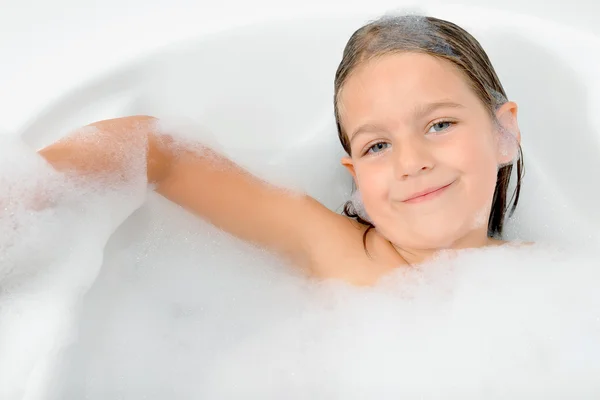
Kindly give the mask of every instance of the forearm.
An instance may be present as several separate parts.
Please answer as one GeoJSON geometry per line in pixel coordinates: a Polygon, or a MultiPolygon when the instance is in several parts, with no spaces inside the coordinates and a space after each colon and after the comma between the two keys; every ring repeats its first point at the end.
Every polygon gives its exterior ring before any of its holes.
{"type": "Polygon", "coordinates": [[[144,116],[133,116],[96,122],[81,129],[61,140],[39,151],[39,152],[57,171],[72,172],[78,175],[124,175],[135,165],[145,167],[148,181],[153,182],[159,181],[167,174],[171,159],[171,155],[165,142],[169,137],[159,135],[155,130],[156,118],[144,116]]]}

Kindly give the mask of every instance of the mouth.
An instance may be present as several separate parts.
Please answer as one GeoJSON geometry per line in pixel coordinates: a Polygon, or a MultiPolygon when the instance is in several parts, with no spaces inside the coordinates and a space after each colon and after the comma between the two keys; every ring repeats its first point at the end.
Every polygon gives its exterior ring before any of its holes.
{"type": "Polygon", "coordinates": [[[442,194],[446,189],[452,185],[456,181],[452,181],[452,182],[446,185],[429,188],[423,191],[418,192],[413,194],[408,198],[401,202],[409,204],[417,203],[429,200],[434,198],[442,194]]]}

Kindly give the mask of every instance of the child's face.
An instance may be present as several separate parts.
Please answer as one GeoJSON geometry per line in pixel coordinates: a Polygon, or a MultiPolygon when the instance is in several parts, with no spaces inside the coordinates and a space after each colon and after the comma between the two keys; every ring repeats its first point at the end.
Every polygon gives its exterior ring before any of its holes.
{"type": "Polygon", "coordinates": [[[367,213],[378,231],[394,244],[414,249],[432,249],[449,247],[469,236],[487,235],[487,224],[496,182],[498,165],[503,161],[493,123],[484,106],[469,87],[465,77],[451,63],[428,55],[415,53],[398,53],[371,60],[354,71],[345,84],[339,97],[341,121],[351,143],[351,156],[341,160],[354,177],[367,213]],[[419,193],[428,192],[439,188],[443,188],[429,195],[415,198],[419,193]]]}

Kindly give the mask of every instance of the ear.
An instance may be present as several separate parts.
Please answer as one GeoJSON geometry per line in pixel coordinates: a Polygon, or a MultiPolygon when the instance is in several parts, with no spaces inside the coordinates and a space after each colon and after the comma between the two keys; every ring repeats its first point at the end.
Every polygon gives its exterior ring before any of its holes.
{"type": "Polygon", "coordinates": [[[517,120],[518,108],[517,103],[509,101],[503,104],[496,112],[496,118],[500,125],[497,135],[497,157],[499,166],[512,163],[518,155],[518,150],[521,139],[521,135],[517,120]]]}
{"type": "Polygon", "coordinates": [[[348,156],[344,156],[341,160],[341,164],[347,169],[352,176],[356,185],[358,186],[357,183],[356,174],[352,160],[352,158],[348,156]]]}

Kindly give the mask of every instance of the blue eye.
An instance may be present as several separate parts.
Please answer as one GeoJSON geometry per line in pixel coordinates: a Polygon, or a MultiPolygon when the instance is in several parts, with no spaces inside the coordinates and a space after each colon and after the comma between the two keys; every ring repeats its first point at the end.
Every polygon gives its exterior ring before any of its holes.
{"type": "Polygon", "coordinates": [[[382,151],[386,149],[390,144],[390,143],[383,142],[379,142],[377,143],[376,143],[368,149],[367,154],[370,153],[377,153],[382,151]]]}
{"type": "Polygon", "coordinates": [[[448,128],[454,124],[454,122],[450,121],[439,121],[432,125],[428,133],[438,133],[448,129],[448,128]]]}

